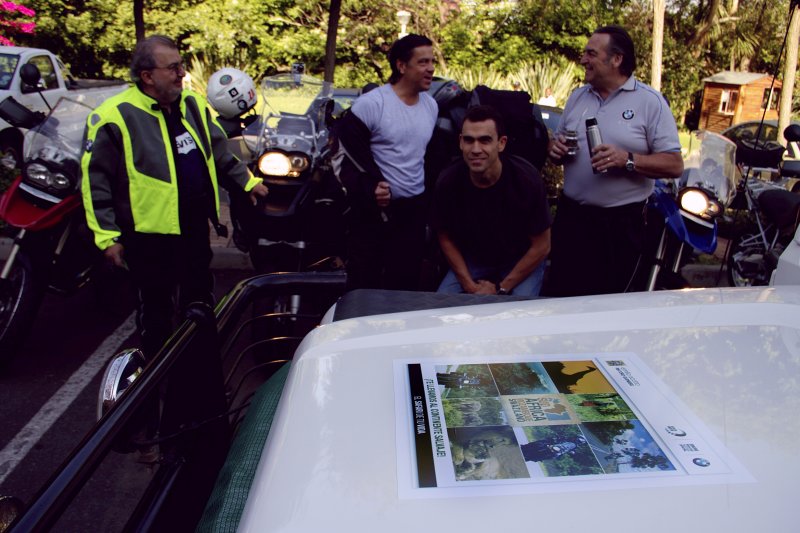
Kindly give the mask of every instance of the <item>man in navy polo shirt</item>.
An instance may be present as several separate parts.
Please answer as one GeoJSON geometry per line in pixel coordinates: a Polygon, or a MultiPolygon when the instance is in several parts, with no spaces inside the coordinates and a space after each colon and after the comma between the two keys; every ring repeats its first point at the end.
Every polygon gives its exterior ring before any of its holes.
{"type": "Polygon", "coordinates": [[[629,34],[620,26],[606,26],[597,29],[589,39],[580,61],[585,70],[585,85],[575,90],[567,102],[549,152],[551,160],[564,166],[564,186],[552,230],[553,243],[548,294],[563,296],[624,292],[630,290],[640,258],[644,229],[644,205],[654,186],[655,178],[678,178],[684,170],[676,124],[666,100],[659,92],[637,80],[633,75],[636,65],[634,46],[629,34]],[[585,121],[595,117],[602,136],[602,144],[589,151],[585,121]],[[576,155],[569,155],[564,132],[571,129],[578,133],[578,149],[576,155]]]}

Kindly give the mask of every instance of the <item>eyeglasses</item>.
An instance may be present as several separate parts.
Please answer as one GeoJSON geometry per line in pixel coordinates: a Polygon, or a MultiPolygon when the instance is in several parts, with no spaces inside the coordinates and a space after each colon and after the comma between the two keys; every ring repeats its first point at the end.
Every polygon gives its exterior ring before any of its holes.
{"type": "Polygon", "coordinates": [[[160,69],[173,71],[172,72],[177,75],[181,72],[185,72],[185,63],[182,61],[173,63],[165,67],[153,67],[148,70],[153,70],[160,69]]]}

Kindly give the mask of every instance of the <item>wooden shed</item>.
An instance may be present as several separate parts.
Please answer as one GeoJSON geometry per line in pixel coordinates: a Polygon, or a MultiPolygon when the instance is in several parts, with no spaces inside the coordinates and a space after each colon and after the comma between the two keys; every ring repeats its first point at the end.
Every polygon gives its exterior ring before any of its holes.
{"type": "Polygon", "coordinates": [[[750,120],[760,120],[765,108],[767,108],[766,119],[777,119],[780,94],[782,84],[778,79],[770,92],[773,76],[766,74],[745,72],[723,71],[703,80],[704,86],[700,117],[699,128],[719,132],[735,124],[750,120]]]}

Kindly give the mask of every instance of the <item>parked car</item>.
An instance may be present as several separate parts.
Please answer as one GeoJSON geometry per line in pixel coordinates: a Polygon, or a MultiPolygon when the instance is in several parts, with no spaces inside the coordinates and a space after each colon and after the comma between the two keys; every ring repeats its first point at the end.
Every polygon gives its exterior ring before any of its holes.
{"type": "MultiPolygon", "coordinates": [[[[746,168],[753,155],[753,148],[758,133],[758,148],[762,150],[763,157],[758,157],[765,162],[755,164],[749,175],[774,184],[789,191],[800,193],[800,142],[787,140],[785,150],[778,141],[779,135],[783,140],[784,132],[778,132],[777,120],[767,120],[761,125],[760,121],[749,121],[740,123],[724,130],[722,134],[737,144],[740,148],[737,152],[737,163],[742,163],[746,168]]],[[[800,125],[796,120],[792,125],[800,125]]]]}
{"type": "Polygon", "coordinates": [[[355,101],[362,93],[362,89],[352,88],[342,88],[334,87],[332,96],[335,106],[333,112],[334,116],[340,116],[343,112],[351,107],[355,101]]]}
{"type": "Polygon", "coordinates": [[[540,106],[541,114],[547,128],[551,135],[555,132],[559,122],[563,110],[559,107],[545,106],[540,106]]]}
{"type": "MultiPolygon", "coordinates": [[[[755,140],[760,123],[760,121],[746,121],[732,126],[722,131],[721,134],[735,142],[743,140],[755,140]]],[[[777,120],[766,120],[763,124],[759,140],[777,142],[779,136],[777,120]]],[[[789,142],[783,159],[800,160],[800,144],[796,142],[789,142]]],[[[793,122],[793,124],[800,124],[800,122],[793,122]]]]}
{"type": "MultiPolygon", "coordinates": [[[[82,90],[126,83],[118,80],[78,80],[73,78],[64,64],[54,53],[45,49],[11,46],[0,46],[0,101],[10,96],[28,108],[35,111],[48,112],[62,96],[74,96],[82,90]],[[31,64],[37,67],[41,76],[37,86],[26,85],[21,75],[22,66],[31,64]]],[[[9,168],[15,168],[21,163],[24,131],[11,125],[0,118],[0,163],[9,168]]]]}

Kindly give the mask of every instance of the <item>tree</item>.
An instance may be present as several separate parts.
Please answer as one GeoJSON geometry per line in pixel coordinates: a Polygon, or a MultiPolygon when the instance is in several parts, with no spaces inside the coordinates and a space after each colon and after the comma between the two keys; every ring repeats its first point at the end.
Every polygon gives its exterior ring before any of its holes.
{"type": "Polygon", "coordinates": [[[143,40],[145,37],[144,8],[144,0],[133,0],[133,15],[136,40],[137,42],[143,40]]]}
{"type": "Polygon", "coordinates": [[[664,22],[665,10],[665,0],[653,0],[653,37],[651,67],[651,86],[656,90],[661,91],[661,81],[663,41],[664,22]]]}
{"type": "Polygon", "coordinates": [[[336,56],[336,52],[337,34],[341,8],[341,0],[331,0],[329,11],[325,55],[325,81],[333,82],[336,56]]]}
{"type": "Polygon", "coordinates": [[[70,67],[73,74],[80,77],[125,77],[130,57],[130,52],[135,42],[132,30],[133,25],[131,3],[114,0],[85,0],[81,2],[74,2],[66,0],[31,0],[31,4],[37,8],[37,32],[31,40],[32,45],[51,50],[59,54],[70,67]]]}
{"type": "MultiPolygon", "coordinates": [[[[437,72],[476,72],[491,85],[513,79],[527,83],[531,94],[537,95],[536,87],[560,77],[550,71],[564,72],[565,96],[577,79],[568,68],[577,64],[590,33],[598,26],[615,23],[624,24],[633,37],[638,53],[637,77],[656,83],[659,60],[654,56],[660,2],[664,5],[661,88],[677,118],[687,113],[702,91],[702,78],[734,65],[760,72],[773,72],[777,64],[789,0],[581,0],[566,2],[555,0],[519,0],[513,3],[484,0],[457,3],[432,0],[405,0],[401,7],[413,14],[408,31],[426,35],[433,40],[438,62],[437,72]]],[[[305,62],[307,71],[319,76],[335,62],[334,83],[343,87],[385,81],[389,71],[386,53],[398,34],[397,3],[384,0],[130,0],[24,0],[37,14],[36,35],[24,35],[27,42],[58,52],[78,77],[126,76],[132,48],[145,33],[164,33],[175,38],[188,63],[202,65],[207,74],[225,65],[244,68],[253,78],[287,69],[295,60],[305,62]],[[330,13],[341,1],[338,28],[331,23],[330,13]],[[332,55],[329,44],[337,43],[332,55]]]]}
{"type": "MultiPolygon", "coordinates": [[[[778,131],[783,132],[785,128],[789,125],[792,105],[792,98],[794,86],[798,55],[798,41],[800,41],[800,8],[797,1],[793,0],[790,5],[789,20],[786,43],[786,59],[784,64],[783,79],[783,83],[779,107],[779,116],[778,131]]],[[[785,145],[786,141],[782,135],[779,135],[779,141],[785,145]]]]}
{"type": "Polygon", "coordinates": [[[664,455],[653,455],[646,452],[642,454],[632,454],[630,462],[631,466],[635,468],[641,468],[652,469],[657,468],[661,470],[665,470],[672,469],[672,465],[664,455]]]}

